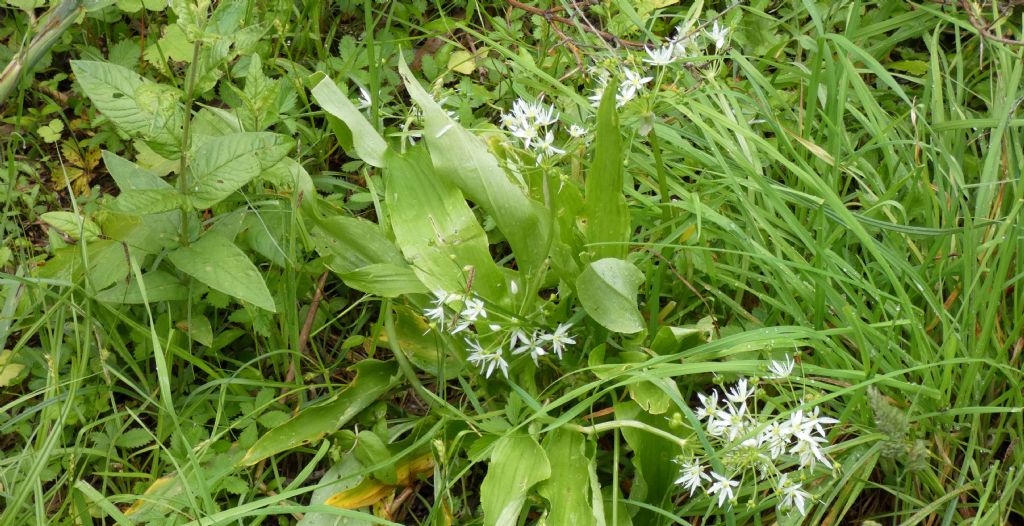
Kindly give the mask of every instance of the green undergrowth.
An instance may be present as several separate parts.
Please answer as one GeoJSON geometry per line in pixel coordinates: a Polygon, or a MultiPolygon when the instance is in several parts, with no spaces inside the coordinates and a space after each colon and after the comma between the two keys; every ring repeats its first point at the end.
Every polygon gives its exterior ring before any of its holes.
{"type": "MultiPolygon", "coordinates": [[[[75,18],[0,103],[4,240],[0,258],[0,524],[584,525],[1015,524],[1024,520],[1023,272],[1021,268],[1024,153],[1022,6],[1015,3],[598,1],[594,2],[160,2],[76,2],[75,18]]],[[[41,2],[0,1],[0,62],[25,60],[37,34],[57,27],[41,2]]]]}

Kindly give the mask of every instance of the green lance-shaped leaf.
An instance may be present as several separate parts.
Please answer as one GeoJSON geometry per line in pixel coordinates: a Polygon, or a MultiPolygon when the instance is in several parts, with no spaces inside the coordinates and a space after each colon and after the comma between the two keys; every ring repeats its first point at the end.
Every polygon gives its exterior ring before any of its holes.
{"type": "Polygon", "coordinates": [[[404,155],[391,152],[386,161],[386,199],[389,209],[389,215],[397,243],[423,283],[430,290],[442,290],[453,293],[465,292],[472,271],[472,290],[483,298],[496,302],[509,297],[504,276],[491,257],[486,234],[459,190],[439,179],[434,172],[425,150],[421,148],[414,148],[404,155]]]}
{"type": "Polygon", "coordinates": [[[217,235],[206,235],[187,247],[181,247],[169,253],[168,258],[177,268],[213,289],[272,312],[276,311],[274,301],[259,271],[246,254],[229,240],[217,235]]]}
{"type": "Polygon", "coordinates": [[[423,111],[425,122],[424,136],[437,175],[456,186],[472,201],[493,217],[498,228],[508,240],[519,268],[532,275],[538,272],[545,263],[551,248],[551,219],[548,210],[540,203],[529,198],[522,186],[515,184],[501,167],[484,142],[452,119],[442,107],[425,91],[402,60],[399,60],[399,68],[410,96],[423,111]]]}
{"type": "Polygon", "coordinates": [[[590,500],[592,491],[590,485],[589,466],[594,460],[586,456],[586,443],[582,434],[562,429],[557,429],[547,435],[544,441],[544,447],[551,466],[551,477],[538,486],[538,493],[549,502],[548,523],[584,526],[597,525],[597,517],[603,518],[603,514],[595,516],[594,508],[590,500]]]}
{"type": "Polygon", "coordinates": [[[586,312],[596,321],[609,330],[621,333],[635,333],[644,329],[644,322],[637,305],[637,292],[644,279],[644,274],[631,263],[617,258],[605,258],[589,264],[576,280],[577,293],[586,312]]]}
{"type": "Polygon", "coordinates": [[[380,167],[384,166],[384,160],[387,145],[383,138],[372,125],[330,78],[325,78],[310,91],[319,105],[332,116],[340,120],[347,129],[338,130],[339,139],[345,148],[370,165],[380,167]]]}
{"type": "Polygon", "coordinates": [[[495,443],[486,475],[480,488],[481,504],[483,509],[485,526],[513,526],[517,524],[522,509],[531,488],[551,476],[551,466],[544,450],[534,439],[528,436],[504,436],[495,443]]]}
{"type": "Polygon", "coordinates": [[[374,402],[391,388],[397,378],[397,366],[393,361],[385,362],[374,360],[363,360],[353,367],[357,372],[355,379],[341,392],[323,403],[304,409],[296,416],[262,436],[246,453],[238,464],[243,466],[254,464],[273,455],[320,439],[326,435],[341,428],[360,412],[374,402]]]}
{"type": "Polygon", "coordinates": [[[315,226],[310,233],[317,251],[324,258],[328,267],[340,276],[347,285],[357,290],[387,297],[394,297],[405,294],[426,292],[427,290],[403,257],[398,247],[384,235],[379,226],[363,219],[340,216],[321,218],[315,212],[307,215],[315,226]]]}
{"type": "Polygon", "coordinates": [[[265,169],[273,165],[286,155],[291,146],[290,142],[280,135],[264,132],[252,132],[248,133],[237,133],[206,139],[192,154],[189,166],[189,193],[193,206],[200,209],[211,207],[221,201],[259,175],[265,169]]]}
{"type": "Polygon", "coordinates": [[[585,181],[585,195],[584,214],[586,218],[586,238],[595,259],[610,257],[622,259],[626,257],[630,232],[630,220],[628,207],[623,192],[624,176],[622,143],[616,108],[617,83],[613,81],[604,91],[598,112],[595,134],[594,157],[585,181]]]}

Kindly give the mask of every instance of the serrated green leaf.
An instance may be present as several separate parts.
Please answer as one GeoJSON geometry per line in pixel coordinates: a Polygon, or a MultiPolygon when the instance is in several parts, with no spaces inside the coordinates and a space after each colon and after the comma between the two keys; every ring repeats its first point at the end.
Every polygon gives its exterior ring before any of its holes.
{"type": "Polygon", "coordinates": [[[77,80],[96,108],[122,130],[130,135],[149,140],[152,147],[160,149],[162,154],[170,154],[178,149],[184,116],[180,104],[180,94],[176,89],[148,80],[131,70],[111,63],[94,61],[70,61],[77,80]]]}
{"type": "Polygon", "coordinates": [[[638,289],[644,281],[644,274],[631,263],[615,258],[605,258],[589,264],[576,280],[576,286],[580,301],[586,311],[594,320],[611,331],[622,333],[635,333],[643,330],[645,325],[637,304],[638,289]]]}
{"type": "Polygon", "coordinates": [[[306,408],[292,419],[269,431],[256,442],[239,462],[241,466],[252,465],[275,454],[321,439],[327,434],[338,430],[364,409],[374,402],[392,386],[396,378],[397,368],[394,362],[383,362],[368,359],[360,362],[353,367],[357,372],[355,379],[340,393],[325,402],[306,408]]]}
{"type": "Polygon", "coordinates": [[[134,428],[118,435],[114,439],[114,444],[119,447],[130,449],[136,449],[148,444],[154,440],[152,433],[149,430],[141,428],[134,428]]]}
{"type": "Polygon", "coordinates": [[[484,526],[515,526],[518,522],[521,511],[531,488],[551,476],[551,466],[544,450],[531,436],[504,436],[495,443],[486,475],[480,487],[481,506],[484,512],[484,526]]]}
{"type": "Polygon", "coordinates": [[[260,175],[261,171],[279,161],[290,148],[290,144],[281,136],[273,133],[257,132],[255,133],[239,133],[210,138],[203,142],[192,155],[192,161],[188,166],[190,190],[189,195],[195,207],[201,209],[211,207],[241,188],[250,181],[260,175]]]}
{"type": "Polygon", "coordinates": [[[324,78],[311,91],[314,98],[321,107],[331,115],[341,120],[349,131],[355,155],[372,166],[380,167],[384,166],[384,155],[387,149],[387,144],[377,131],[348,98],[340,90],[330,78],[324,78]]]}
{"type": "Polygon", "coordinates": [[[44,222],[75,240],[85,239],[87,241],[94,241],[98,239],[101,234],[100,228],[96,223],[77,214],[72,212],[62,211],[54,211],[41,214],[40,219],[44,222]]]}
{"type": "Polygon", "coordinates": [[[276,312],[274,301],[259,271],[246,254],[228,240],[216,235],[205,235],[189,246],[179,248],[169,253],[168,258],[177,268],[211,288],[271,312],[276,312]]]}

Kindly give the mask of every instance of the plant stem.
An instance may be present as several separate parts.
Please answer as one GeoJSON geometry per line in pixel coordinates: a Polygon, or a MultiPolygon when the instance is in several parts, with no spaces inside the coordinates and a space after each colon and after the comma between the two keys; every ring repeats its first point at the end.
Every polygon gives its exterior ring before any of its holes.
{"type": "Polygon", "coordinates": [[[33,68],[36,63],[43,57],[60,37],[77,19],[83,8],[81,0],[65,0],[41,19],[45,22],[27,46],[13,58],[0,73],[0,104],[1,106],[17,85],[23,75],[33,68]]]}
{"type": "MultiPolygon", "coordinates": [[[[194,45],[192,61],[189,65],[185,90],[185,119],[183,125],[180,162],[179,167],[179,190],[182,195],[188,195],[190,190],[187,170],[188,162],[188,154],[190,147],[190,134],[191,110],[194,100],[194,93],[196,78],[197,65],[202,46],[202,40],[197,38],[194,45]]],[[[182,206],[181,213],[181,219],[180,242],[183,247],[189,245],[189,209],[187,204],[182,206]]]]}
{"type": "Polygon", "coordinates": [[[671,217],[670,200],[670,194],[668,184],[667,175],[663,161],[662,154],[656,130],[652,129],[648,135],[649,142],[651,146],[652,152],[654,158],[659,187],[659,198],[662,205],[662,219],[666,221],[671,217]]]}

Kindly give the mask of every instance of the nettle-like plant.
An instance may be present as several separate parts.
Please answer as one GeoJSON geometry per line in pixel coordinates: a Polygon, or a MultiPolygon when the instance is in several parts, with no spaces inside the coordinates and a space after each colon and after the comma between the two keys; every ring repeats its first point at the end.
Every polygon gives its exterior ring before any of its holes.
{"type": "Polygon", "coordinates": [[[103,61],[71,61],[76,81],[102,116],[146,155],[145,167],[108,151],[102,157],[120,193],[90,218],[73,212],[45,213],[42,219],[81,244],[58,250],[39,275],[67,280],[83,277],[87,293],[106,303],[131,304],[189,300],[189,285],[174,274],[174,269],[196,280],[193,294],[212,290],[269,313],[277,311],[277,305],[259,269],[237,242],[271,262],[282,262],[288,254],[271,239],[289,222],[276,217],[289,214],[288,195],[312,191],[312,183],[302,167],[287,155],[295,147],[292,139],[266,130],[291,101],[281,93],[281,84],[264,75],[259,55],[249,55],[243,89],[235,87],[237,108],[206,107],[193,114],[197,95],[212,90],[232,62],[250,52],[266,28],[241,26],[246,9],[243,3],[223,2],[207,17],[209,3],[171,2],[178,23],[174,28],[194,47],[183,89],[150,80],[124,67],[103,61]],[[239,191],[256,180],[278,190],[278,196],[254,204],[239,198],[239,191]],[[172,183],[157,175],[175,171],[172,183]],[[214,216],[202,216],[205,210],[220,212],[214,216]]]}

